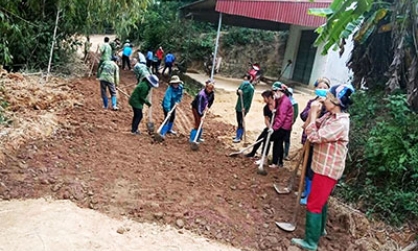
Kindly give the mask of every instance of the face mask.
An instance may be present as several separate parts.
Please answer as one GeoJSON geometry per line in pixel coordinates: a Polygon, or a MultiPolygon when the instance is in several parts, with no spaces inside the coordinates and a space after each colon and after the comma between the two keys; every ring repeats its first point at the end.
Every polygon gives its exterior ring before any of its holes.
{"type": "Polygon", "coordinates": [[[319,97],[326,98],[326,96],[328,92],[328,90],[326,89],[316,89],[315,91],[315,95],[319,97]]]}

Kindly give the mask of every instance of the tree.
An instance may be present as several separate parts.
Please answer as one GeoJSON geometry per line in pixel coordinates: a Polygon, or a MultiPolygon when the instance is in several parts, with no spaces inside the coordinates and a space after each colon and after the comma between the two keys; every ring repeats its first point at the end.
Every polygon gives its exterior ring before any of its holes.
{"type": "Polygon", "coordinates": [[[74,39],[74,34],[90,34],[94,31],[101,29],[106,25],[116,28],[116,32],[125,32],[135,27],[143,12],[150,3],[146,0],[103,0],[99,1],[81,0],[68,0],[64,1],[54,0],[6,0],[0,2],[0,32],[2,36],[0,39],[0,64],[16,69],[26,66],[29,67],[44,68],[48,60],[48,54],[51,44],[55,18],[57,11],[61,11],[59,26],[57,36],[57,53],[53,61],[56,62],[68,55],[68,52],[75,49],[78,44],[74,39]]]}
{"type": "Polygon", "coordinates": [[[327,22],[317,29],[319,36],[316,43],[325,43],[324,54],[331,48],[344,49],[345,40],[353,37],[354,46],[348,66],[354,71],[354,85],[358,88],[363,85],[368,87],[368,91],[361,91],[354,94],[354,104],[351,108],[350,160],[348,161],[340,195],[347,200],[357,202],[360,208],[369,213],[377,214],[387,221],[398,223],[409,222],[414,224],[418,218],[418,149],[418,121],[415,113],[418,109],[418,38],[418,0],[334,0],[330,7],[325,9],[312,9],[310,13],[328,18],[327,22]]]}
{"type": "Polygon", "coordinates": [[[309,13],[327,18],[327,22],[317,29],[319,36],[316,43],[325,43],[323,55],[332,47],[337,48],[343,48],[344,42],[350,35],[354,35],[354,47],[351,59],[348,65],[354,72],[354,83],[358,88],[363,83],[373,90],[382,89],[392,92],[400,89],[407,94],[408,103],[413,110],[418,111],[418,93],[417,58],[418,54],[417,29],[417,0],[382,0],[378,1],[368,0],[335,0],[327,9],[312,9],[309,13]]]}

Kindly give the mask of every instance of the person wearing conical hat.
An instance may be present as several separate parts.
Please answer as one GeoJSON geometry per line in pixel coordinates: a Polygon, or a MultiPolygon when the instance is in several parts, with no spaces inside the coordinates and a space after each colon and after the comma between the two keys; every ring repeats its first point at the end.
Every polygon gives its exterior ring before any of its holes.
{"type": "MultiPolygon", "coordinates": [[[[175,105],[180,103],[182,99],[184,91],[183,83],[180,78],[176,75],[173,75],[170,80],[169,84],[170,84],[166,91],[162,102],[162,106],[165,119],[168,115],[168,114],[172,109],[175,105]]],[[[175,135],[177,133],[176,132],[172,130],[175,118],[175,109],[171,114],[170,118],[167,122],[163,127],[160,133],[163,139],[167,133],[175,135]]]]}
{"type": "Polygon", "coordinates": [[[159,84],[159,80],[157,76],[151,74],[144,77],[134,90],[129,99],[129,103],[133,110],[133,116],[131,132],[133,134],[140,134],[138,127],[143,117],[143,105],[146,104],[150,108],[151,104],[147,97],[152,87],[153,88],[158,88],[159,84]]]}

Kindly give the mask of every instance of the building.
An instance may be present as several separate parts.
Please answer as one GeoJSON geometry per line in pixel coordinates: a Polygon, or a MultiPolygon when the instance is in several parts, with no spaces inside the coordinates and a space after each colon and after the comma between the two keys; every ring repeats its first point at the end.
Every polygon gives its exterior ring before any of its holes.
{"type": "Polygon", "coordinates": [[[289,34],[284,57],[282,69],[282,79],[289,81],[293,81],[302,83],[306,85],[313,85],[316,79],[322,76],[326,76],[331,79],[333,84],[345,83],[349,77],[349,70],[346,65],[348,60],[353,46],[351,40],[347,42],[345,50],[341,58],[338,51],[330,50],[327,55],[321,55],[323,47],[321,46],[315,47],[314,45],[317,35],[314,30],[325,22],[324,18],[308,15],[309,8],[327,8],[333,0],[317,0],[313,3],[308,0],[201,0],[184,6],[180,10],[183,17],[198,20],[244,27],[277,31],[284,30],[288,30],[289,34]],[[287,65],[289,60],[293,63],[287,65]]]}

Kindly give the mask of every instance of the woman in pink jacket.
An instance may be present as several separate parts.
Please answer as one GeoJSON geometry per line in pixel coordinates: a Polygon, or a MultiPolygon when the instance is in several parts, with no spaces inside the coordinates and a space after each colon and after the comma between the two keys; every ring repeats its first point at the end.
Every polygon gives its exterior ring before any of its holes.
{"type": "Polygon", "coordinates": [[[293,108],[292,104],[290,100],[286,94],[287,91],[283,84],[279,83],[278,85],[273,85],[273,91],[275,91],[276,106],[276,110],[275,117],[272,128],[274,131],[271,137],[274,143],[273,148],[273,159],[272,164],[268,167],[274,168],[283,167],[283,162],[284,154],[283,143],[286,137],[288,137],[291,131],[293,119],[293,108]],[[281,86],[277,88],[274,88],[276,86],[281,86]]]}

